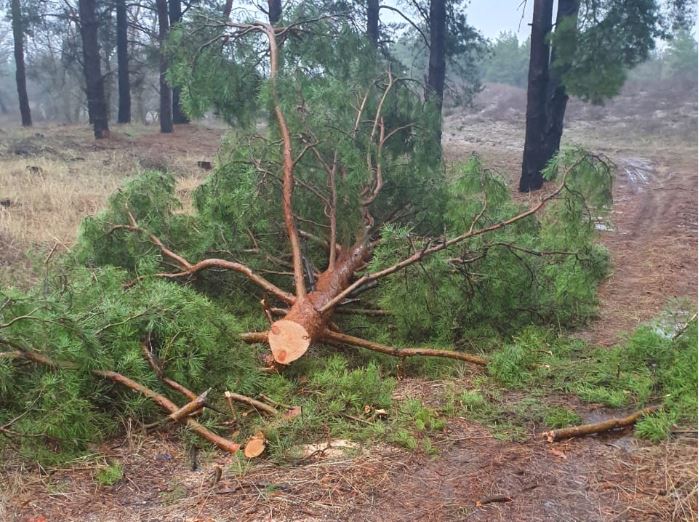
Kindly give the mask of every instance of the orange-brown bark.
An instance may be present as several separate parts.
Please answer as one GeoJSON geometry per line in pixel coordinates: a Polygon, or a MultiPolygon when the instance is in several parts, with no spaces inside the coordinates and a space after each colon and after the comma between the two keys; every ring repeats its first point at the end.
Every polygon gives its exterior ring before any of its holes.
{"type": "Polygon", "coordinates": [[[334,308],[326,306],[350,284],[354,274],[365,263],[369,253],[368,242],[361,240],[351,248],[343,252],[337,260],[334,269],[329,269],[322,273],[318,278],[315,289],[304,297],[296,300],[284,318],[272,324],[268,337],[268,341],[276,361],[282,364],[288,364],[303,355],[311,344],[322,336],[326,329],[334,308]],[[300,325],[300,329],[293,325],[300,325]]]}

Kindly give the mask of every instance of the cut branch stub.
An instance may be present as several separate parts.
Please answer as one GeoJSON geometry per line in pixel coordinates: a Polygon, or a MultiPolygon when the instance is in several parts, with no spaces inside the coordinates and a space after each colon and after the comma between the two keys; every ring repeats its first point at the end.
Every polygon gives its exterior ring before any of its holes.
{"type": "Polygon", "coordinates": [[[268,341],[275,361],[281,364],[288,364],[301,357],[309,348],[311,341],[311,337],[304,327],[300,324],[290,320],[283,319],[273,323],[268,335],[268,341]]]}

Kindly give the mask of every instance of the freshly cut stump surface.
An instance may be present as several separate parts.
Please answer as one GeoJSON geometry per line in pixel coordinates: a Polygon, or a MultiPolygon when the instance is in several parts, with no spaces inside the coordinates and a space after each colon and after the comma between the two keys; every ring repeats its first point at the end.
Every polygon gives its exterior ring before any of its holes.
{"type": "Polygon", "coordinates": [[[290,320],[282,319],[272,324],[268,337],[268,341],[275,361],[281,364],[288,364],[300,358],[308,349],[310,345],[311,337],[304,327],[298,323],[290,320]]]}

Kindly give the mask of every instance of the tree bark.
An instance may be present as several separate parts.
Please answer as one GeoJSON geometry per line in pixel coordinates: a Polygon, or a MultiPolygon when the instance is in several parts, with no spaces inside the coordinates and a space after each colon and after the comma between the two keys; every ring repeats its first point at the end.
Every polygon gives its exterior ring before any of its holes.
{"type": "Polygon", "coordinates": [[[368,0],[367,5],[367,37],[374,47],[378,47],[379,37],[379,14],[380,4],[379,0],[368,0]]]}
{"type": "Polygon", "coordinates": [[[223,14],[223,20],[228,21],[230,17],[232,10],[232,8],[233,0],[226,0],[224,7],[223,14]]]}
{"type": "Polygon", "coordinates": [[[126,0],[116,0],[116,33],[118,72],[118,99],[119,97],[117,123],[129,123],[131,120],[131,100],[129,70],[128,41],[128,26],[126,0]]]}
{"type": "MultiPolygon", "coordinates": [[[[545,134],[547,148],[548,161],[559,151],[562,135],[566,108],[569,97],[563,83],[562,78],[570,66],[570,63],[556,63],[556,49],[554,44],[551,51],[551,60],[549,80],[547,91],[547,116],[545,134]]],[[[564,23],[576,23],[580,6],[580,0],[559,0],[556,21],[556,31],[564,23]]]]}
{"type": "MultiPolygon", "coordinates": [[[[178,124],[186,124],[191,122],[182,109],[180,100],[181,92],[181,87],[172,87],[173,123],[178,124]]],[[[180,22],[182,18],[182,11],[181,0],[169,0],[169,17],[170,27],[171,27],[180,22]]]]}
{"type": "Polygon", "coordinates": [[[276,361],[282,364],[288,364],[302,356],[311,344],[322,337],[335,308],[326,306],[348,287],[355,273],[367,260],[370,253],[366,241],[362,240],[346,251],[337,260],[334,268],[327,270],[318,277],[314,290],[303,297],[296,299],[289,312],[284,318],[272,324],[268,337],[269,344],[276,361]]]}
{"type": "Polygon", "coordinates": [[[281,0],[268,0],[268,16],[270,24],[274,25],[278,24],[281,19],[282,13],[282,5],[281,0]]]}
{"type": "Polygon", "coordinates": [[[160,108],[160,112],[159,116],[161,133],[169,133],[173,132],[172,110],[172,92],[166,80],[166,76],[168,65],[164,47],[169,31],[168,4],[167,0],[156,0],[159,30],[160,78],[159,86],[160,108]]]}
{"type": "Polygon", "coordinates": [[[545,136],[547,117],[546,103],[549,78],[550,48],[548,41],[548,36],[551,31],[553,0],[534,0],[534,6],[530,46],[530,59],[528,81],[525,140],[522,170],[519,187],[520,192],[528,192],[539,189],[543,186],[543,178],[541,172],[549,159],[545,136]]]}
{"type": "Polygon", "coordinates": [[[109,138],[109,133],[107,107],[105,101],[104,82],[101,70],[98,37],[98,21],[96,13],[96,0],[79,0],[80,29],[83,51],[83,65],[86,84],[86,90],[88,102],[88,112],[93,126],[95,139],[109,138]]]}
{"type": "Polygon", "coordinates": [[[31,114],[28,98],[26,82],[26,78],[24,48],[24,27],[21,10],[20,0],[12,0],[11,7],[12,26],[14,41],[14,53],[16,68],[16,81],[22,125],[28,127],[32,125],[31,114]]]}
{"type": "Polygon", "coordinates": [[[438,111],[437,123],[435,125],[434,138],[441,151],[442,124],[441,113],[443,103],[446,68],[445,48],[446,44],[446,0],[431,0],[430,4],[429,25],[430,47],[428,71],[428,78],[425,95],[425,99],[433,103],[438,111]]]}
{"type": "Polygon", "coordinates": [[[658,411],[658,406],[651,406],[633,413],[625,417],[617,418],[612,418],[601,422],[576,426],[554,430],[542,433],[542,436],[549,442],[553,442],[565,439],[601,433],[608,431],[630,426],[634,424],[643,417],[658,411]]]}

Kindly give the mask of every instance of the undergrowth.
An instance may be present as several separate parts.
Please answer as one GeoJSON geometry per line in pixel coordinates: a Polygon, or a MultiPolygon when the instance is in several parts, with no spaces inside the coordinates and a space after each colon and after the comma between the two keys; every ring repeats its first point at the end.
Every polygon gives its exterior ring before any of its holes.
{"type": "MultiPolygon", "coordinates": [[[[427,406],[419,397],[392,398],[399,379],[412,376],[458,380],[465,370],[460,362],[417,358],[401,361],[387,355],[317,346],[281,374],[261,372],[263,349],[240,342],[239,332],[265,329],[259,290],[233,274],[211,271],[183,284],[154,277],[157,272],[171,269],[146,234],[151,233],[193,261],[211,255],[243,261],[256,270],[268,268],[264,259],[254,259],[254,252],[278,249],[282,239],[275,216],[250,203],[257,188],[253,174],[224,163],[195,195],[195,213],[181,213],[170,175],[153,171],[133,180],[112,197],[105,212],[84,222],[76,248],[47,272],[43,282],[28,291],[5,289],[0,297],[0,345],[4,351],[31,349],[72,367],[58,369],[0,357],[0,443],[44,464],[58,464],[84,453],[89,446],[119,433],[128,418],[143,426],[163,418],[155,403],[90,373],[94,369],[116,370],[181,404],[183,399],[163,384],[144,358],[144,345],[159,359],[166,375],[198,393],[211,387],[212,409],[206,409],[199,422],[240,442],[260,430],[266,435],[270,457],[280,463],[301,458],[301,444],[334,438],[390,442],[415,451],[434,452],[434,436],[445,428],[449,415],[464,415],[491,428],[498,438],[521,441],[543,426],[555,428],[582,420],[568,407],[546,403],[546,394],[573,394],[583,401],[624,408],[662,401],[664,409],[638,424],[638,435],[655,440],[666,435],[675,423],[695,419],[696,359],[691,349],[696,323],[675,340],[651,326],[639,329],[623,345],[610,349],[592,349],[546,328],[553,323],[562,328],[584,323],[596,310],[595,284],[607,273],[607,254],[598,244],[590,207],[575,194],[586,190],[603,208],[609,186],[584,187],[584,175],[546,213],[495,233],[487,241],[481,237],[427,259],[363,295],[362,306],[382,307],[388,315],[380,318],[337,314],[335,318],[342,329],[394,345],[426,345],[487,353],[491,360],[486,374],[470,391],[454,388],[440,407],[427,406]],[[300,414],[271,420],[239,407],[232,419],[222,398],[225,389],[254,397],[264,395],[285,407],[300,407],[300,414]],[[145,232],[126,230],[131,212],[145,232]]],[[[522,209],[510,199],[505,183],[474,157],[445,188],[448,200],[439,221],[451,236],[469,225],[487,227],[522,209]]],[[[376,269],[434,241],[401,224],[385,227],[369,269],[376,269]]],[[[585,157],[580,151],[572,151],[550,166],[552,170],[585,157]]],[[[283,288],[289,281],[283,270],[270,270],[269,278],[283,288]]],[[[305,244],[307,254],[321,265],[317,250],[305,244]]],[[[179,428],[186,441],[195,441],[190,431],[179,428]]],[[[604,169],[592,161],[585,169],[604,169]]]]}

